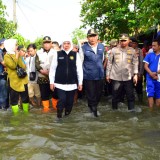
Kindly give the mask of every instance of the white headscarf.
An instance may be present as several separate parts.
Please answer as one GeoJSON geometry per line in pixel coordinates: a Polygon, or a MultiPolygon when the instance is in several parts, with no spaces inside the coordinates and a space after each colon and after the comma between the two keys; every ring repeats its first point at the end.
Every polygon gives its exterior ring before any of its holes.
{"type": "Polygon", "coordinates": [[[65,51],[67,53],[68,53],[73,49],[73,45],[72,41],[70,37],[65,37],[62,42],[62,48],[61,49],[65,51]],[[70,42],[71,46],[69,50],[68,51],[64,50],[63,45],[64,42],[70,42]]]}
{"type": "Polygon", "coordinates": [[[4,46],[7,51],[8,54],[15,54],[15,49],[17,41],[16,39],[8,39],[4,41],[4,46]]]}

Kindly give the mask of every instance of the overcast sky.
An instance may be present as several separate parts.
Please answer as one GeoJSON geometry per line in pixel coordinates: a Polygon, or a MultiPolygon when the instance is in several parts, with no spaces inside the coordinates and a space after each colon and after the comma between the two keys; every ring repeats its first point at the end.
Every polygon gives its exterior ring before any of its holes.
{"type": "MultiPolygon", "coordinates": [[[[68,36],[74,29],[79,27],[81,24],[80,18],[79,17],[81,8],[80,1],[81,0],[17,0],[17,6],[16,8],[17,12],[18,32],[27,39],[34,41],[37,37],[46,36],[46,35],[51,36],[52,40],[56,40],[60,42],[63,38],[63,36],[68,36]]],[[[9,15],[8,19],[13,20],[13,0],[2,0],[4,4],[5,4],[7,8],[6,10],[9,15]]]]}

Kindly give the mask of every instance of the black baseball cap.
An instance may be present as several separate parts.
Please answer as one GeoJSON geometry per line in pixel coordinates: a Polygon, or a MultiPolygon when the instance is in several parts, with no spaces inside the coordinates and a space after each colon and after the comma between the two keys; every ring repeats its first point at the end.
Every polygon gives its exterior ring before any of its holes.
{"type": "Polygon", "coordinates": [[[49,36],[45,36],[43,39],[43,43],[47,42],[51,42],[51,38],[49,36]]]}
{"type": "Polygon", "coordinates": [[[94,36],[98,35],[97,31],[94,29],[89,29],[87,33],[87,36],[96,35],[94,36]]]}

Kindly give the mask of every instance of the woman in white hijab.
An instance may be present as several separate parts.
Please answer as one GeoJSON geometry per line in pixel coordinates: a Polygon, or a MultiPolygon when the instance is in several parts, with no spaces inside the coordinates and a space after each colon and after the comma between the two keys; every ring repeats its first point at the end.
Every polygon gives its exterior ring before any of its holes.
{"type": "Polygon", "coordinates": [[[5,40],[4,45],[5,49],[7,50],[7,54],[5,54],[4,59],[5,64],[7,69],[9,82],[9,87],[10,101],[13,113],[17,113],[19,112],[18,101],[20,96],[22,100],[22,104],[23,110],[24,112],[28,112],[29,106],[28,101],[29,103],[28,90],[27,84],[28,82],[28,78],[27,76],[23,78],[19,78],[17,74],[16,68],[17,66],[18,65],[23,68],[26,69],[26,67],[22,59],[19,55],[19,52],[17,52],[17,40],[15,39],[7,39],[9,40],[5,40]]]}
{"type": "Polygon", "coordinates": [[[83,73],[82,64],[82,63],[78,54],[75,53],[77,52],[72,51],[73,47],[72,42],[70,38],[65,38],[62,44],[62,50],[57,52],[57,53],[53,58],[49,74],[50,84],[50,88],[53,92],[55,90],[58,96],[57,111],[57,116],[58,120],[63,117],[62,116],[63,111],[65,108],[65,116],[69,115],[71,112],[73,106],[75,90],[77,89],[77,83],[78,85],[78,89],[81,90],[82,90],[83,73]]]}

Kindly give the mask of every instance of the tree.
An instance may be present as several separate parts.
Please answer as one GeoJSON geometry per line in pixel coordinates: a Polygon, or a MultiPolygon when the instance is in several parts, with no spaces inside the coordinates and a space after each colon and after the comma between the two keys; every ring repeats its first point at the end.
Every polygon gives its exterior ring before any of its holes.
{"type": "Polygon", "coordinates": [[[30,41],[25,39],[21,34],[17,33],[15,35],[10,38],[12,38],[17,39],[18,43],[18,45],[24,45],[22,46],[27,47],[30,43],[30,41]]]}
{"type": "Polygon", "coordinates": [[[7,6],[3,5],[2,0],[0,0],[0,38],[10,38],[15,34],[17,26],[16,28],[16,24],[15,24],[11,21],[7,21],[5,17],[6,16],[7,16],[6,12],[5,11],[6,7],[7,6]]]}
{"type": "Polygon", "coordinates": [[[74,44],[78,44],[78,40],[81,39],[82,39],[86,38],[86,34],[84,33],[85,32],[80,29],[76,28],[72,33],[72,41],[74,44]]]}
{"type": "Polygon", "coordinates": [[[42,47],[43,40],[43,37],[40,37],[36,38],[36,40],[34,42],[38,50],[39,49],[42,47]]]}
{"type": "Polygon", "coordinates": [[[82,8],[81,11],[81,15],[80,15],[82,19],[83,25],[82,27],[90,26],[98,30],[100,34],[100,38],[103,40],[105,39],[118,38],[119,34],[122,33],[127,33],[131,35],[138,35],[140,32],[145,31],[152,27],[157,25],[160,24],[160,4],[159,0],[106,0],[83,0],[81,3],[82,8]]]}

